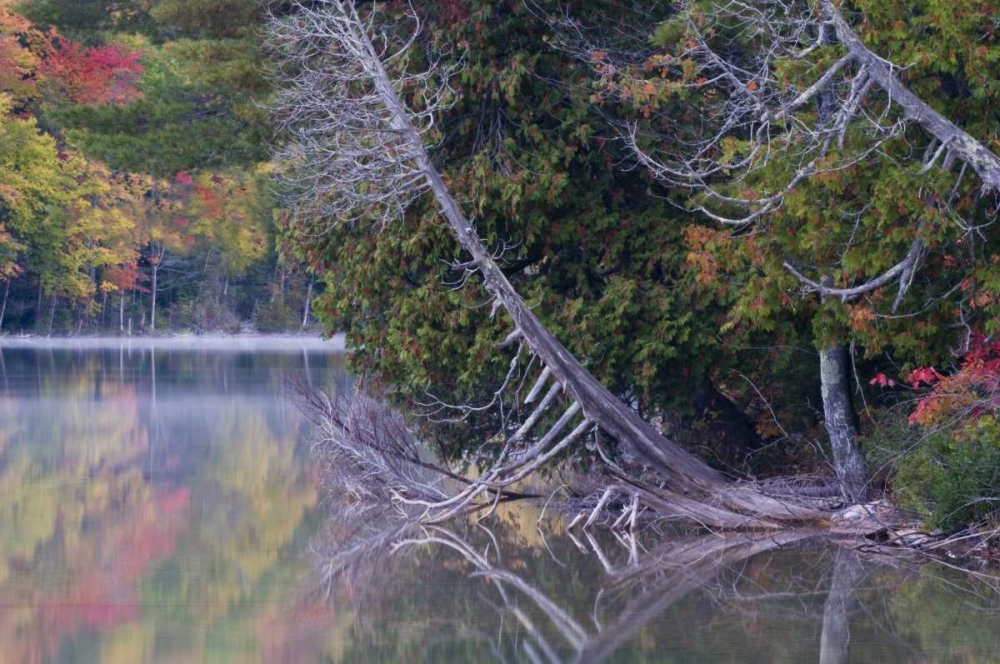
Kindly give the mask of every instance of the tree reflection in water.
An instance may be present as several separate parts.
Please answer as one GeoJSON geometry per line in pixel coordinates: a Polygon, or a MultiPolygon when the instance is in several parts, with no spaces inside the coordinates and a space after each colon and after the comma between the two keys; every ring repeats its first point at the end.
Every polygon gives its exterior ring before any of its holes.
{"type": "Polygon", "coordinates": [[[980,606],[963,609],[979,627],[959,631],[946,642],[927,643],[912,626],[917,615],[932,624],[948,617],[946,600],[969,603],[975,593],[990,592],[987,587],[967,577],[906,561],[900,567],[818,538],[810,531],[752,535],[615,535],[605,532],[576,536],[564,531],[561,517],[537,524],[537,509],[522,504],[501,511],[488,528],[471,520],[445,526],[410,525],[393,510],[356,511],[350,519],[340,512],[315,545],[324,592],[337,606],[350,606],[359,618],[346,639],[350,661],[467,661],[485,659],[539,662],[659,661],[929,661],[997,655],[995,642],[975,630],[996,623],[988,609],[998,607],[997,595],[979,594],[980,606]],[[911,592],[931,593],[931,603],[916,607],[908,597],[911,592]]]}

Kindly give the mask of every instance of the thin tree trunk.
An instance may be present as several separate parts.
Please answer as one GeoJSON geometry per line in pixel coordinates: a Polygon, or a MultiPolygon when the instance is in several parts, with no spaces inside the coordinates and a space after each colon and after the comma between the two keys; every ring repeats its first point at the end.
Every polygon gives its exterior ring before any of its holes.
{"type": "MultiPolygon", "coordinates": [[[[311,276],[308,286],[304,309],[304,312],[301,329],[304,330],[308,324],[310,314],[312,297],[315,277],[311,276]]],[[[0,316],[0,322],[2,322],[2,316],[0,316]]]]}
{"type": "Polygon", "coordinates": [[[851,400],[849,377],[850,368],[849,351],[844,344],[836,344],[831,347],[820,351],[820,375],[825,427],[829,437],[835,471],[846,497],[855,500],[863,497],[867,480],[867,469],[865,461],[857,445],[856,419],[851,400]]]}
{"type": "Polygon", "coordinates": [[[51,303],[50,307],[47,336],[51,336],[53,330],[54,314],[56,306],[57,300],[57,291],[53,291],[51,303]]]}
{"type": "Polygon", "coordinates": [[[5,290],[3,299],[2,306],[0,306],[0,330],[2,330],[5,317],[5,313],[7,305],[9,294],[11,278],[7,278],[6,283],[5,290]]]}
{"type": "Polygon", "coordinates": [[[151,303],[150,324],[150,330],[155,332],[156,326],[156,301],[158,282],[158,276],[159,262],[153,263],[152,272],[151,303]]]}
{"type": "Polygon", "coordinates": [[[124,316],[124,290],[120,290],[120,305],[119,309],[120,329],[120,333],[123,333],[125,329],[124,316]]]}

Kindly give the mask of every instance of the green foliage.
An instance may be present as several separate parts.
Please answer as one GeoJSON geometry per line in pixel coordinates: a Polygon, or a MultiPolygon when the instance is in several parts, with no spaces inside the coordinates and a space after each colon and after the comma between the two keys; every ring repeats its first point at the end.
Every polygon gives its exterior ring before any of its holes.
{"type": "MultiPolygon", "coordinates": [[[[213,85],[213,77],[203,82],[191,78],[190,63],[175,56],[172,48],[147,50],[143,60],[147,73],[139,87],[143,98],[125,106],[92,106],[75,105],[52,110],[50,115],[64,127],[68,137],[90,155],[118,169],[149,173],[163,177],[171,177],[178,172],[195,168],[213,169],[263,161],[266,157],[261,112],[247,102],[228,97],[213,85]]],[[[222,67],[246,68],[249,64],[206,58],[222,67]]],[[[192,50],[186,46],[178,51],[191,56],[192,50]]]]}
{"type": "Polygon", "coordinates": [[[290,261],[275,271],[279,259],[275,234],[276,205],[269,193],[264,114],[256,102],[268,94],[255,32],[262,7],[256,2],[210,3],[195,1],[98,0],[82,3],[24,0],[13,13],[6,0],[0,0],[0,189],[0,276],[11,289],[4,322],[8,329],[77,332],[85,326],[142,329],[150,326],[154,299],[162,322],[213,330],[235,330],[252,316],[258,302],[272,297],[272,279],[282,274],[278,295],[299,299],[302,279],[286,289],[287,275],[303,271],[290,261]]]}
{"type": "Polygon", "coordinates": [[[895,426],[890,418],[881,423],[881,431],[866,440],[866,447],[877,451],[868,458],[895,464],[896,471],[891,481],[894,499],[903,507],[912,509],[924,517],[929,526],[952,530],[994,518],[1000,505],[1000,423],[992,416],[986,416],[973,425],[928,433],[908,426],[898,417],[895,426]]]}
{"type": "Polygon", "coordinates": [[[258,331],[268,333],[285,331],[297,328],[301,322],[300,316],[284,295],[279,295],[272,300],[260,305],[256,311],[253,320],[253,324],[258,331]]]}

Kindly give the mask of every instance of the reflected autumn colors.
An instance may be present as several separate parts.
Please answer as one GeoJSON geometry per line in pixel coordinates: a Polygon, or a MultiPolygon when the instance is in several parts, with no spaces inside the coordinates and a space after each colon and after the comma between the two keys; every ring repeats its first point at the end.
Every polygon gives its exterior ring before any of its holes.
{"type": "Polygon", "coordinates": [[[634,538],[602,529],[571,535],[553,509],[540,521],[540,505],[509,503],[481,524],[469,519],[434,528],[407,526],[393,507],[339,505],[310,458],[308,426],[294,404],[282,398],[284,381],[292,377],[335,392],[348,387],[340,355],[293,348],[281,353],[153,348],[0,348],[0,662],[597,662],[941,662],[1000,661],[997,594],[990,580],[943,567],[880,559],[816,540],[810,533],[784,533],[779,537],[699,537],[644,529],[634,538]]]}
{"type": "Polygon", "coordinates": [[[127,346],[102,349],[22,348],[0,351],[0,662],[83,661],[275,661],[273,655],[286,652],[292,658],[304,604],[297,594],[310,563],[302,554],[317,523],[317,494],[302,436],[303,418],[281,395],[285,378],[321,381],[330,390],[341,377],[339,356],[313,350],[257,353],[131,350],[127,346]]]}

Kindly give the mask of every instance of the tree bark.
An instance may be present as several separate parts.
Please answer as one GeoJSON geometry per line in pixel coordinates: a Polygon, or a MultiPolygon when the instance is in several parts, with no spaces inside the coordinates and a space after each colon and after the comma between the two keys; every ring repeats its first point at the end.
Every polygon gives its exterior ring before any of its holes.
{"type": "Polygon", "coordinates": [[[849,351],[844,344],[836,344],[820,351],[820,375],[825,427],[828,433],[836,475],[846,497],[854,501],[863,497],[867,480],[866,464],[856,442],[857,435],[856,418],[851,401],[849,377],[850,366],[849,351]]]}
{"type": "Polygon", "coordinates": [[[897,78],[893,65],[868,49],[831,0],[823,0],[823,11],[835,27],[838,38],[859,63],[865,67],[869,75],[886,92],[893,102],[900,106],[908,119],[920,125],[923,129],[943,143],[952,154],[971,166],[981,180],[984,192],[1000,189],[1000,158],[984,145],[923,101],[897,78]]]}
{"type": "Polygon", "coordinates": [[[124,290],[120,290],[120,300],[119,315],[120,329],[120,333],[124,333],[125,329],[124,316],[124,290]]]}

